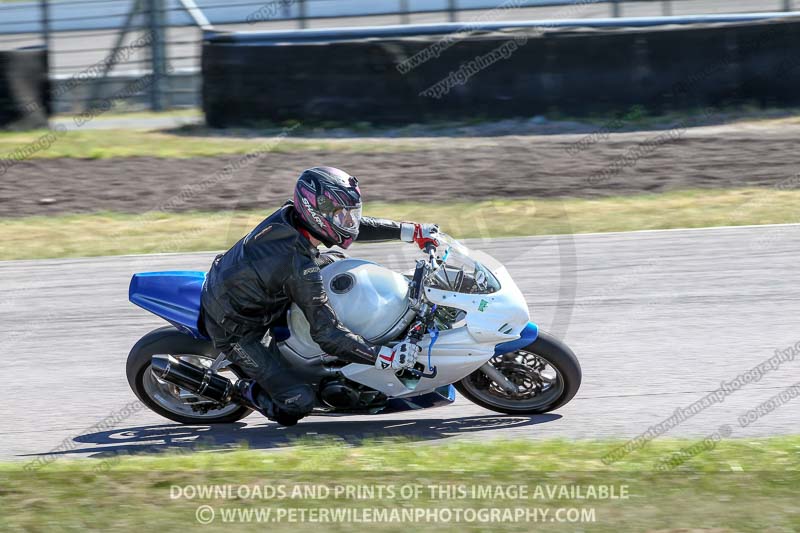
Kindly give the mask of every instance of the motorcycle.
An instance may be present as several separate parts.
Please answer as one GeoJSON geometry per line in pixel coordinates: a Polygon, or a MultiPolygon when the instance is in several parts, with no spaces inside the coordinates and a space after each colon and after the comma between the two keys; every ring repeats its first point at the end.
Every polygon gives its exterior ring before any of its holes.
{"type": "MultiPolygon", "coordinates": [[[[272,327],[261,342],[275,342],[285,360],[311,384],[318,394],[313,414],[378,414],[448,405],[455,400],[455,390],[475,404],[499,413],[527,415],[549,412],[564,406],[578,392],[582,374],[577,357],[564,343],[531,323],[525,298],[503,265],[483,252],[472,250],[445,234],[438,235],[439,247],[428,246],[412,272],[401,274],[370,261],[343,257],[321,268],[321,275],[332,306],[343,324],[372,343],[391,346],[406,339],[419,345],[423,350],[414,367],[393,373],[370,365],[344,362],[325,354],[311,337],[309,323],[296,304],[287,309],[286,326],[272,327]]],[[[246,375],[210,342],[198,326],[201,292],[206,273],[190,271],[136,273],[130,283],[128,300],[171,323],[145,335],[133,346],[127,361],[127,379],[135,395],[153,411],[169,419],[186,424],[231,423],[246,417],[252,411],[237,398],[235,382],[246,375]]]]}

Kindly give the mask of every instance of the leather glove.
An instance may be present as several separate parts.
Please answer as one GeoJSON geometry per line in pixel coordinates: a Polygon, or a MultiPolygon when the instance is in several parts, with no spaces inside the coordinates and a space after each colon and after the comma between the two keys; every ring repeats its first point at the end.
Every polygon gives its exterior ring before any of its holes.
{"type": "Polygon", "coordinates": [[[401,240],[408,242],[415,242],[423,251],[428,244],[432,244],[438,248],[439,242],[436,238],[439,229],[437,224],[420,224],[408,222],[403,222],[401,225],[401,240]]]}
{"type": "Polygon", "coordinates": [[[393,348],[385,346],[381,347],[375,363],[376,368],[380,370],[388,370],[397,371],[408,368],[413,368],[418,356],[422,350],[420,346],[409,342],[401,342],[393,348]]]}

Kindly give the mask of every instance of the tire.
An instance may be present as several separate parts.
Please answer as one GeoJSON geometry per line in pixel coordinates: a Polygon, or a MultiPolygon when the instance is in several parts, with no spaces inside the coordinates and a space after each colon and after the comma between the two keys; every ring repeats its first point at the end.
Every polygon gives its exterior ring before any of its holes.
{"type": "MultiPolygon", "coordinates": [[[[165,408],[150,396],[145,385],[146,376],[150,373],[151,357],[156,354],[193,355],[215,359],[218,353],[210,342],[193,338],[180,332],[172,326],[167,326],[152,331],[140,339],[133,347],[128,357],[126,368],[128,382],[135,395],[151,410],[164,417],[183,424],[210,424],[235,422],[249,415],[252,411],[248,408],[242,406],[218,416],[204,415],[192,416],[171,411],[165,408]]],[[[238,376],[242,376],[241,372],[234,367],[230,368],[238,376]]]]}
{"type": "MultiPolygon", "coordinates": [[[[560,340],[541,330],[536,340],[521,351],[539,356],[555,369],[563,384],[562,389],[558,394],[545,404],[534,407],[524,407],[516,408],[511,405],[503,405],[498,402],[494,402],[486,395],[480,396],[475,393],[475,380],[486,379],[481,370],[477,370],[454,385],[459,392],[472,402],[487,409],[497,412],[509,414],[525,415],[540,414],[553,411],[567,404],[577,394],[582,378],[582,373],[580,365],[574,353],[560,340]]],[[[508,403],[510,400],[503,400],[508,403]]]]}

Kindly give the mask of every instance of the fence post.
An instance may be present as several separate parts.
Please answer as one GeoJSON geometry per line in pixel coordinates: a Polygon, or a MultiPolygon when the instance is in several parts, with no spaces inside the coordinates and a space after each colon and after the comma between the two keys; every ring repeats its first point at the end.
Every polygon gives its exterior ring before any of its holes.
{"type": "Polygon", "coordinates": [[[42,33],[43,43],[46,49],[49,51],[51,43],[50,21],[49,8],[49,0],[40,0],[41,15],[42,33]]]}
{"type": "Polygon", "coordinates": [[[783,0],[783,10],[786,11],[791,11],[792,9],[792,1],[790,0],[783,0]]]}
{"type": "MultiPolygon", "coordinates": [[[[40,7],[42,31],[42,35],[45,57],[45,64],[47,71],[47,76],[50,76],[50,63],[51,39],[49,5],[49,0],[40,0],[40,7]]],[[[52,109],[55,109],[55,102],[51,102],[49,94],[45,99],[45,101],[52,105],[52,109]]],[[[50,114],[46,109],[44,113],[45,118],[50,114]]],[[[45,85],[49,89],[51,86],[49,82],[45,85]]]]}
{"type": "Polygon", "coordinates": [[[147,0],[148,9],[147,12],[147,19],[148,27],[151,37],[150,47],[152,78],[149,89],[150,97],[150,108],[154,111],[160,111],[164,109],[163,94],[163,89],[166,73],[166,61],[164,31],[165,29],[165,19],[164,4],[163,0],[147,0]]]}
{"type": "Polygon", "coordinates": [[[400,0],[399,3],[400,4],[399,8],[401,15],[401,24],[409,24],[410,20],[409,15],[409,0],[400,0]]]}
{"type": "Polygon", "coordinates": [[[672,8],[671,1],[669,0],[663,0],[662,5],[662,15],[665,16],[671,16],[672,14],[672,8]]]}
{"type": "Polygon", "coordinates": [[[127,14],[124,22],[117,35],[115,43],[110,54],[103,63],[103,71],[94,80],[91,86],[89,98],[87,102],[88,107],[96,106],[102,94],[105,82],[109,73],[117,64],[120,50],[122,49],[125,38],[131,30],[136,15],[140,12],[142,0],[135,0],[130,10],[127,14]]]}
{"type": "Polygon", "coordinates": [[[298,18],[299,28],[304,29],[307,27],[307,23],[306,0],[299,0],[298,11],[298,18]]]}
{"type": "Polygon", "coordinates": [[[620,5],[619,4],[620,0],[611,0],[611,13],[612,17],[620,17],[621,15],[620,5]]]}
{"type": "Polygon", "coordinates": [[[448,20],[451,22],[457,22],[457,0],[448,0],[448,20]]]}

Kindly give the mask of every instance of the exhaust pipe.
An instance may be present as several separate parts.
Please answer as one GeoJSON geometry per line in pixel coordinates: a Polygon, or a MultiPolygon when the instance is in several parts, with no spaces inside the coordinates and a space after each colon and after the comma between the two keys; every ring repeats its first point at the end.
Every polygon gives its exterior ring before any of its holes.
{"type": "Polygon", "coordinates": [[[192,393],[224,405],[230,403],[233,398],[235,389],[231,381],[205,368],[175,358],[170,355],[156,355],[151,358],[151,372],[158,378],[180,387],[192,393]]]}

